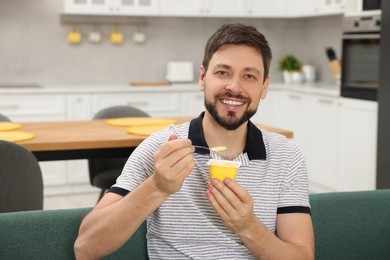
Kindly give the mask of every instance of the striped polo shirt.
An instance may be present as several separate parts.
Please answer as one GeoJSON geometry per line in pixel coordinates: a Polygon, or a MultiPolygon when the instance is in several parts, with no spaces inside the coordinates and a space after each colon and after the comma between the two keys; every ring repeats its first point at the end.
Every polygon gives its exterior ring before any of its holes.
{"type": "MultiPolygon", "coordinates": [[[[150,259],[255,259],[251,252],[247,249],[236,235],[223,226],[220,218],[210,204],[206,197],[207,184],[210,180],[207,161],[212,158],[220,158],[215,153],[200,149],[196,149],[194,154],[195,166],[192,172],[185,180],[181,189],[166,199],[147,219],[147,238],[148,252],[150,259]]],[[[259,129],[249,121],[245,149],[235,160],[241,162],[241,166],[238,171],[236,181],[250,193],[254,202],[254,212],[257,217],[268,228],[275,233],[276,214],[289,213],[310,213],[310,209],[308,197],[308,176],[302,152],[282,135],[259,129]]],[[[204,112],[199,117],[189,122],[176,126],[171,125],[165,129],[154,134],[143,141],[130,156],[121,175],[110,191],[124,196],[154,173],[153,155],[158,148],[167,141],[170,134],[175,134],[180,138],[190,138],[194,145],[207,146],[204,137],[202,126],[202,120],[204,112]]]]}

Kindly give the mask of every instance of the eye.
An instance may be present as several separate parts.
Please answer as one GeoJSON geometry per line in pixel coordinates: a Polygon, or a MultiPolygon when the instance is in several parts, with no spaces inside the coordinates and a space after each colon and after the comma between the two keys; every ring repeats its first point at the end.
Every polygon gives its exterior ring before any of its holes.
{"type": "Polygon", "coordinates": [[[227,71],[226,71],[218,70],[220,71],[216,71],[215,74],[221,76],[228,76],[229,75],[227,71]]]}
{"type": "Polygon", "coordinates": [[[243,76],[247,79],[255,80],[258,78],[254,75],[250,74],[246,74],[243,76]]]}

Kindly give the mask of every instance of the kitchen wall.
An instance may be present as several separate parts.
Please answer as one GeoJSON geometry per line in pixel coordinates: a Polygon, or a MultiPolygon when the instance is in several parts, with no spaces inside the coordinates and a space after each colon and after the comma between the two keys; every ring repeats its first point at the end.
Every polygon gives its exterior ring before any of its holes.
{"type": "Polygon", "coordinates": [[[92,44],[86,40],[86,35],[93,27],[87,24],[80,26],[85,40],[79,45],[70,45],[66,39],[70,26],[66,24],[61,24],[60,15],[62,11],[62,0],[0,0],[0,83],[27,83],[56,84],[78,83],[85,84],[124,83],[134,81],[160,81],[165,79],[165,65],[167,61],[178,60],[189,60],[194,62],[196,69],[200,66],[203,55],[203,47],[208,37],[223,23],[228,22],[239,21],[251,24],[255,26],[266,35],[271,45],[274,55],[270,73],[272,80],[281,82],[281,74],[277,69],[277,62],[281,56],[291,53],[299,57],[303,62],[315,65],[318,70],[318,77],[321,81],[332,82],[332,78],[325,53],[325,47],[333,46],[340,57],[342,15],[337,16],[291,19],[233,19],[211,18],[130,18],[134,22],[147,22],[148,26],[138,28],[147,34],[147,41],[143,44],[136,44],[131,41],[131,35],[137,30],[137,26],[123,25],[118,27],[125,33],[125,43],[119,46],[112,45],[107,39],[109,33],[113,27],[113,23],[97,27],[104,33],[104,40],[98,44],[92,44]]]}

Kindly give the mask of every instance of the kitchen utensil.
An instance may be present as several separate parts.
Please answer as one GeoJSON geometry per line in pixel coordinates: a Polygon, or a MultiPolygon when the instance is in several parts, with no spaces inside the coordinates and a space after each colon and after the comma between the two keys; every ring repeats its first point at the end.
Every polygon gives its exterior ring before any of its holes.
{"type": "Polygon", "coordinates": [[[202,146],[193,145],[193,147],[203,149],[209,150],[214,152],[218,152],[216,153],[221,152],[227,150],[227,147],[223,146],[210,147],[206,147],[202,146]]]}
{"type": "Polygon", "coordinates": [[[176,61],[172,61],[167,63],[166,74],[166,79],[171,82],[192,82],[194,79],[194,71],[193,62],[185,61],[180,61],[182,62],[176,61]]]}
{"type": "Polygon", "coordinates": [[[81,42],[81,34],[79,30],[75,27],[72,27],[68,34],[68,42],[72,44],[77,44],[81,42]]]}
{"type": "Polygon", "coordinates": [[[89,33],[88,36],[89,41],[93,43],[98,43],[100,42],[102,37],[101,38],[101,33],[94,29],[94,30],[89,33]]]}
{"type": "Polygon", "coordinates": [[[302,70],[304,77],[305,82],[310,83],[314,82],[315,80],[315,67],[313,65],[305,64],[304,66],[303,64],[302,70]]]}
{"type": "Polygon", "coordinates": [[[111,33],[110,32],[110,36],[109,38],[111,43],[114,44],[122,44],[124,39],[123,38],[123,33],[121,32],[116,28],[115,27],[111,33]]]}
{"type": "Polygon", "coordinates": [[[336,54],[333,48],[329,47],[326,49],[326,53],[330,63],[329,64],[330,68],[335,79],[340,79],[341,75],[341,66],[339,61],[336,56],[336,54]]]}

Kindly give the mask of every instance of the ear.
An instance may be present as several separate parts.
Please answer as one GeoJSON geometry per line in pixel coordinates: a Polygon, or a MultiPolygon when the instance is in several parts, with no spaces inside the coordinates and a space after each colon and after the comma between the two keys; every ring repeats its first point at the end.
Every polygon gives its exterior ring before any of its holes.
{"type": "Polygon", "coordinates": [[[200,68],[199,81],[199,87],[201,91],[204,91],[205,86],[204,82],[205,80],[205,76],[206,72],[204,67],[203,66],[202,64],[200,68]]]}
{"type": "Polygon", "coordinates": [[[261,96],[260,95],[261,100],[265,99],[268,89],[270,81],[270,79],[268,75],[264,83],[263,84],[261,96]]]}

